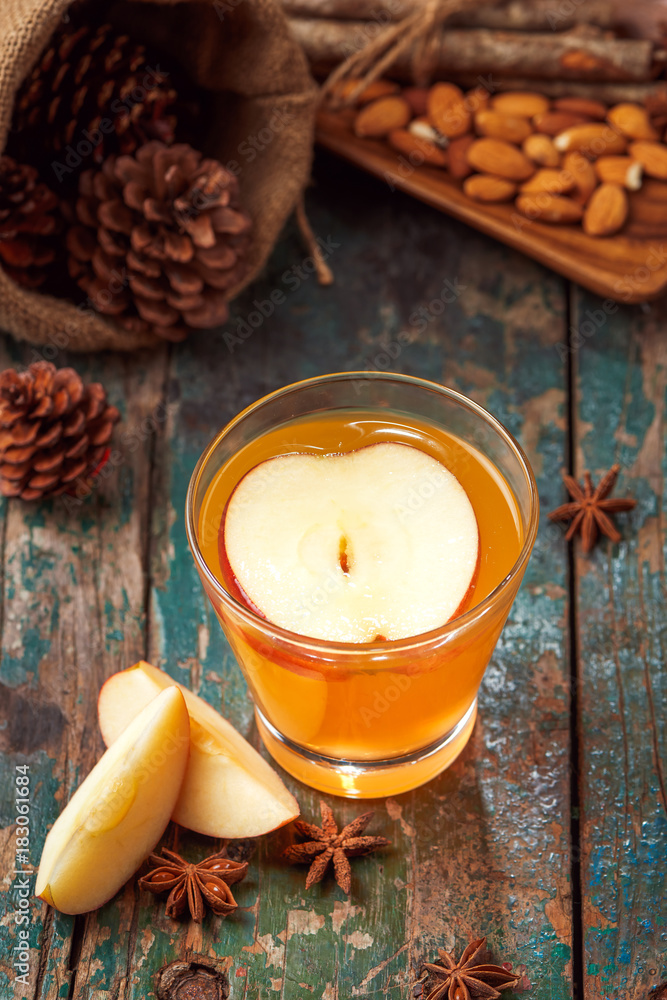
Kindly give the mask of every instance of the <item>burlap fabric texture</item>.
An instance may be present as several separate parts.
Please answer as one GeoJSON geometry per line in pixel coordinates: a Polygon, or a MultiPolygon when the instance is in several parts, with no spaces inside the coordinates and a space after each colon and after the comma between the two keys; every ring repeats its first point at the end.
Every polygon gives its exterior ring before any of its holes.
{"type": "MultiPolygon", "coordinates": [[[[253,218],[253,240],[249,255],[250,268],[240,285],[230,290],[231,299],[262,269],[284,223],[298,203],[310,173],[317,88],[311,79],[303,52],[291,36],[284,16],[276,0],[123,0],[112,5],[107,16],[141,40],[152,43],[182,67],[198,85],[212,93],[212,110],[205,150],[238,172],[243,207],[253,218]]],[[[90,308],[19,287],[0,269],[0,328],[31,343],[78,351],[110,349],[126,350],[155,345],[159,340],[151,334],[133,334],[119,328],[90,308]]],[[[0,0],[0,153],[5,149],[16,93],[68,9],[69,0],[0,0]]],[[[43,178],[58,192],[56,176],[43,178]]]]}

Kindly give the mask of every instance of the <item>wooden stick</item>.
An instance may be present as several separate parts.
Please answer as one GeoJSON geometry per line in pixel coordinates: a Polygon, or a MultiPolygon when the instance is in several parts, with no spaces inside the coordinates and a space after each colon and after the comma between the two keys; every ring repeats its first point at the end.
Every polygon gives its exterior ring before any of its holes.
{"type": "Polygon", "coordinates": [[[464,88],[470,88],[481,85],[489,87],[492,92],[524,90],[534,91],[551,98],[566,97],[580,97],[600,101],[611,105],[622,102],[644,103],[648,97],[660,94],[667,96],[667,80],[655,80],[644,83],[597,83],[572,80],[541,80],[521,78],[496,78],[490,79],[476,75],[452,75],[451,81],[464,88]]]}
{"type": "MultiPolygon", "coordinates": [[[[503,4],[482,6],[453,15],[448,22],[449,26],[466,27],[477,27],[516,31],[563,31],[583,23],[595,25],[606,28],[612,26],[614,19],[614,4],[609,0],[583,0],[579,2],[559,3],[552,0],[508,0],[503,4]]],[[[283,6],[289,16],[372,21],[384,23],[401,20],[423,7],[423,0],[282,0],[283,6]]]]}
{"type": "MultiPolygon", "coordinates": [[[[429,46],[433,76],[449,78],[454,74],[492,74],[500,77],[607,82],[649,82],[659,69],[653,42],[645,40],[590,37],[578,32],[548,34],[492,31],[487,29],[445,29],[438,29],[429,46]]],[[[386,28],[373,21],[336,21],[318,18],[295,18],[290,18],[291,30],[303,47],[316,72],[326,72],[366,46],[386,28]]],[[[402,54],[391,72],[400,79],[411,79],[416,51],[413,46],[402,54]]]]}

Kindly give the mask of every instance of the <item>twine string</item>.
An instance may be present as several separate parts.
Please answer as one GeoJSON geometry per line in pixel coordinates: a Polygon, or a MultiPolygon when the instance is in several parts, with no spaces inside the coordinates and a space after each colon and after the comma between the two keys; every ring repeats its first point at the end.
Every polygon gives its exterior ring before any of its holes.
{"type": "Polygon", "coordinates": [[[413,79],[422,84],[430,80],[436,64],[441,39],[438,30],[451,15],[471,6],[488,5],[489,0],[426,0],[422,8],[391,25],[361,49],[351,55],[332,71],[322,87],[322,98],[332,109],[352,105],[369,84],[380,77],[405,53],[412,50],[411,63],[413,79]],[[354,86],[347,89],[340,85],[355,80],[354,86]]]}

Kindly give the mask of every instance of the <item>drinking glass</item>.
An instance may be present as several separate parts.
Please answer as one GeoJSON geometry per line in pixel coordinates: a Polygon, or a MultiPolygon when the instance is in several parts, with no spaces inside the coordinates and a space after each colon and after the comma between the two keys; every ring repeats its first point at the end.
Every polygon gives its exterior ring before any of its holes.
{"type": "MultiPolygon", "coordinates": [[[[185,506],[188,539],[201,581],[251,690],[259,732],[270,754],[288,772],[316,789],[349,797],[372,797],[398,794],[428,781],[452,763],[466,745],[476,720],[478,688],[521,582],[536,537],[539,508],[535,479],[523,450],[501,423],[481,406],[448,387],[408,376],[378,371],[328,374],[287,386],[253,403],[223,428],[204,451],[192,475],[185,506]],[[391,427],[397,421],[417,429],[429,428],[463,444],[453,473],[463,482],[473,467],[488,471],[512,504],[517,555],[488,594],[463,613],[439,628],[405,639],[359,644],[314,639],[279,627],[253,611],[225,581],[217,557],[220,528],[230,490],[216,498],[214,484],[229,471],[232,485],[267,456],[262,442],[283,439],[286,451],[299,451],[299,427],[323,417],[348,422],[360,414],[391,427]]],[[[508,540],[489,531],[490,547],[508,540]]],[[[492,525],[495,511],[490,507],[483,514],[492,525]]],[[[478,520],[486,491],[481,492],[478,520]]]]}

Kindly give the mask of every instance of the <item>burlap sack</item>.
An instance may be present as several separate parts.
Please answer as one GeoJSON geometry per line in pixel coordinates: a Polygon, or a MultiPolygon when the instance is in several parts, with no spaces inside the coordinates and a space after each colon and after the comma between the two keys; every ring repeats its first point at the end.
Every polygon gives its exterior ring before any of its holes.
{"type": "MultiPolygon", "coordinates": [[[[108,14],[114,22],[128,27],[141,40],[150,41],[178,62],[199,85],[215,94],[206,151],[238,171],[243,206],[253,218],[253,241],[249,256],[250,268],[240,285],[230,291],[230,299],[256,276],[264,264],[285,221],[295,207],[309,178],[317,91],[300,48],[291,37],[282,11],[275,0],[125,0],[114,5],[108,14]]],[[[78,351],[109,349],[127,350],[156,344],[159,339],[150,334],[136,335],[116,327],[85,304],[79,306],[17,286],[0,268],[0,327],[20,339],[37,344],[78,351]]],[[[0,153],[5,149],[16,93],[62,18],[66,18],[70,0],[0,0],[0,153]]]]}

